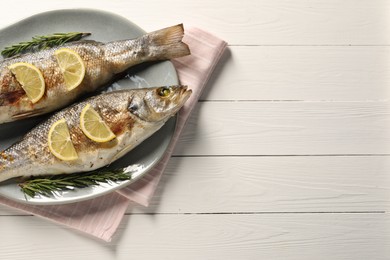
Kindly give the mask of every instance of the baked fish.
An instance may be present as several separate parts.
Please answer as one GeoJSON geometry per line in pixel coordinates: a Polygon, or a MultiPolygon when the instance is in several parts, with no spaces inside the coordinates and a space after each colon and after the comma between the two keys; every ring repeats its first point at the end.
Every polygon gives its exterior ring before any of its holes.
{"type": "Polygon", "coordinates": [[[24,136],[22,140],[0,153],[0,181],[22,176],[26,177],[40,175],[50,175],[90,171],[107,165],[120,158],[154,133],[161,128],[168,119],[176,114],[193,92],[185,86],[172,86],[168,87],[162,87],[126,90],[122,90],[101,94],[87,99],[57,112],[48,119],[34,128],[24,136]],[[48,137],[51,126],[63,118],[67,122],[71,141],[77,153],[77,158],[69,161],[60,159],[51,152],[48,142],[48,137]],[[80,114],[87,104],[97,112],[116,137],[110,141],[101,143],[93,141],[85,135],[80,126],[80,114]]]}
{"type": "Polygon", "coordinates": [[[22,55],[12,58],[6,59],[0,63],[0,123],[8,122],[29,117],[35,116],[54,111],[67,105],[73,102],[81,95],[85,93],[92,92],[111,81],[115,75],[122,72],[135,65],[146,62],[164,60],[175,58],[187,55],[190,53],[188,46],[182,42],[184,32],[181,24],[146,34],[138,38],[130,40],[124,40],[105,43],[93,41],[82,41],[66,44],[62,46],[27,54],[22,55]],[[21,85],[9,68],[13,64],[22,63],[33,64],[42,74],[45,84],[45,92],[41,99],[36,103],[32,103],[27,96],[21,85]],[[65,47],[78,54],[84,63],[85,67],[85,75],[79,86],[69,91],[65,86],[64,77],[54,55],[56,50],[65,47]]]}

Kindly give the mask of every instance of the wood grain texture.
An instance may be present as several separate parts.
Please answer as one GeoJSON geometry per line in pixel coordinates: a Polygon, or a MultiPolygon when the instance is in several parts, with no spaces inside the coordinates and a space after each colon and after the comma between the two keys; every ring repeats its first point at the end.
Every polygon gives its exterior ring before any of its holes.
{"type": "Polygon", "coordinates": [[[284,0],[255,0],[230,1],[220,0],[212,1],[204,0],[192,1],[166,0],[163,5],[159,0],[137,1],[97,1],[87,0],[74,2],[56,1],[47,1],[43,6],[27,0],[15,0],[8,6],[9,10],[19,10],[15,12],[4,12],[0,21],[0,28],[26,17],[47,10],[70,8],[94,8],[114,12],[131,20],[148,31],[153,30],[176,23],[182,22],[186,24],[204,28],[226,40],[229,44],[236,45],[386,45],[390,44],[388,11],[389,13],[390,3],[385,0],[349,0],[345,1],[335,0],[298,0],[294,1],[284,0]]]}
{"type": "Polygon", "coordinates": [[[390,111],[388,102],[201,102],[198,106],[185,129],[178,143],[174,155],[206,155],[210,156],[221,155],[325,155],[350,154],[354,155],[365,154],[390,154],[389,117],[390,111]]]}
{"type": "Polygon", "coordinates": [[[232,259],[246,259],[329,260],[345,260],[368,259],[383,260],[388,259],[390,240],[388,229],[390,222],[387,214],[273,214],[185,215],[134,215],[126,216],[120,228],[121,237],[108,244],[90,239],[83,239],[78,234],[34,217],[1,217],[0,227],[3,236],[8,237],[0,243],[1,258],[12,260],[26,259],[26,254],[30,260],[58,259],[168,259],[224,259],[228,256],[232,259]],[[20,241],[20,237],[25,237],[27,229],[30,235],[34,234],[34,239],[20,241]]]}
{"type": "MultiPolygon", "coordinates": [[[[390,160],[386,157],[365,156],[341,157],[303,157],[208,157],[204,158],[180,157],[171,159],[149,207],[132,206],[128,209],[127,213],[148,213],[171,214],[198,213],[233,213],[254,212],[258,213],[277,212],[282,214],[288,212],[349,212],[356,211],[363,212],[372,211],[381,212],[389,210],[390,204],[390,160]]],[[[9,209],[4,206],[0,207],[0,215],[27,215],[24,213],[9,209]]]]}
{"type": "Polygon", "coordinates": [[[81,0],[76,2],[15,0],[7,3],[7,11],[1,14],[0,28],[31,15],[50,10],[68,8],[95,8],[115,13],[129,19],[148,31],[178,23],[205,29],[227,41],[230,47],[209,82],[209,86],[189,121],[149,208],[134,206],[130,207],[112,243],[105,243],[33,216],[0,206],[0,258],[10,260],[23,259],[40,260],[51,259],[204,259],[349,260],[386,260],[390,258],[390,218],[389,213],[390,187],[389,92],[390,2],[386,0],[295,0],[191,1],[165,0],[126,1],[122,0],[103,1],[81,0]]]}
{"type": "Polygon", "coordinates": [[[389,210],[390,204],[390,160],[386,157],[360,157],[242,157],[172,158],[165,173],[154,198],[149,208],[129,208],[129,212],[170,213],[179,213],[260,212],[334,212],[357,211],[382,211],[389,210]]]}
{"type": "Polygon", "coordinates": [[[263,101],[267,100],[324,101],[361,101],[388,100],[390,96],[389,86],[390,82],[390,46],[355,46],[351,47],[331,46],[230,46],[217,68],[209,85],[201,99],[206,100],[232,100],[236,101],[245,100],[263,101]]]}

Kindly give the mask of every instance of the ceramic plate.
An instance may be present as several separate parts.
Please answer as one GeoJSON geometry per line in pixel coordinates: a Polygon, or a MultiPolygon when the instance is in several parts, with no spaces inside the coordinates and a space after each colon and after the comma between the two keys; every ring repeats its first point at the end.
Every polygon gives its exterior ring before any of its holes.
{"type": "MultiPolygon", "coordinates": [[[[123,18],[105,11],[83,10],[60,10],[43,13],[33,16],[0,30],[0,50],[11,44],[27,40],[36,35],[51,34],[57,32],[67,32],[76,31],[93,33],[88,39],[106,42],[116,40],[135,38],[145,33],[141,28],[123,18]]],[[[96,197],[126,186],[134,182],[148,172],[162,157],[169,144],[175,130],[176,118],[172,118],[156,133],[125,156],[110,166],[111,168],[127,167],[132,180],[117,183],[107,184],[64,192],[52,197],[39,196],[34,198],[26,197],[20,190],[15,180],[10,180],[0,184],[0,195],[23,203],[34,204],[59,204],[75,202],[96,197]]],[[[110,91],[118,89],[136,88],[178,84],[177,74],[171,62],[166,61],[158,63],[146,64],[128,70],[124,77],[110,86],[106,91],[110,91]]],[[[41,117],[0,125],[0,149],[5,149],[18,140],[30,129],[46,117],[41,117]]]]}

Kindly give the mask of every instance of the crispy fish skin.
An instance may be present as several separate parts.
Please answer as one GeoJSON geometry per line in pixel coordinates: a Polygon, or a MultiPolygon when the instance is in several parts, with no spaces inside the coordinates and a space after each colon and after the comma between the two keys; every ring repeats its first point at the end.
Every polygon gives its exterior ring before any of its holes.
{"type": "Polygon", "coordinates": [[[182,40],[184,33],[183,24],[170,27],[146,34],[138,38],[130,40],[124,40],[105,43],[93,41],[83,41],[71,43],[58,47],[7,59],[0,63],[0,123],[8,122],[47,113],[63,107],[76,100],[81,95],[95,90],[113,79],[114,75],[124,71],[132,66],[145,62],[171,59],[188,55],[190,52],[188,47],[182,40]],[[17,62],[26,62],[34,65],[41,71],[45,80],[46,89],[45,94],[38,102],[34,104],[29,100],[21,86],[7,66],[17,62]],[[86,69],[85,77],[80,85],[76,88],[70,91],[66,90],[64,79],[56,60],[54,53],[56,50],[64,47],[71,49],[78,53],[84,62],[86,69]]]}
{"type": "Polygon", "coordinates": [[[165,122],[179,110],[190,96],[192,92],[185,86],[173,86],[152,88],[115,91],[95,96],[66,108],[54,114],[46,121],[37,126],[24,136],[22,140],[0,153],[0,182],[15,177],[82,172],[96,169],[107,165],[124,155],[163,126],[165,122]],[[63,118],[66,120],[69,130],[72,142],[78,154],[78,159],[71,161],[63,161],[54,156],[49,150],[48,141],[48,132],[53,123],[63,118]],[[91,140],[83,133],[80,127],[80,113],[86,104],[90,104],[100,115],[117,137],[109,142],[98,143],[91,140]]]}

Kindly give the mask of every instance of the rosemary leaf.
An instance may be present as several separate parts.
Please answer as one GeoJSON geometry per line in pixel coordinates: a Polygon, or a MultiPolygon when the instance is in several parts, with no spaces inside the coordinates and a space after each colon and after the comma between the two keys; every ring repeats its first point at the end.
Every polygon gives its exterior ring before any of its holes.
{"type": "Polygon", "coordinates": [[[16,55],[22,53],[29,51],[35,51],[45,49],[52,47],[61,45],[68,42],[75,41],[79,40],[84,37],[90,35],[90,33],[72,32],[67,33],[55,33],[50,35],[38,36],[34,36],[31,41],[27,41],[18,43],[4,48],[1,53],[5,57],[11,57],[16,55]]]}
{"type": "Polygon", "coordinates": [[[101,183],[106,183],[123,181],[131,179],[131,175],[126,172],[125,169],[120,169],[110,170],[104,169],[106,170],[98,170],[84,173],[66,174],[38,177],[33,177],[22,182],[18,184],[24,194],[30,197],[34,197],[37,195],[42,195],[48,197],[53,195],[58,192],[72,190],[76,188],[83,188],[91,186],[99,185],[101,183]]]}

